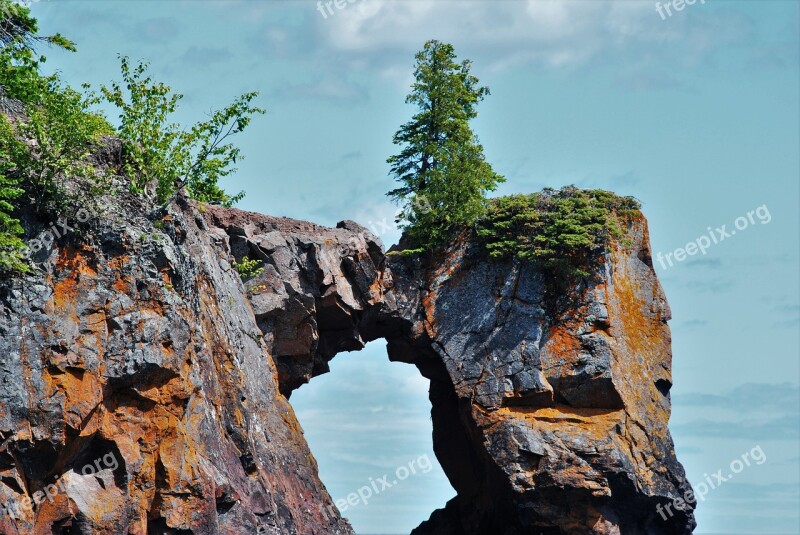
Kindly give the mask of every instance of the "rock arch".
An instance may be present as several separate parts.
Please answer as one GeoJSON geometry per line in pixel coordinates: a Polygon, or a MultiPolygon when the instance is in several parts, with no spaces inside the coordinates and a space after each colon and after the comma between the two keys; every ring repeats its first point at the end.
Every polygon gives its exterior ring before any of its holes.
{"type": "Polygon", "coordinates": [[[462,240],[425,267],[414,259],[385,254],[377,238],[352,221],[333,228],[214,206],[199,206],[181,196],[155,224],[135,200],[100,199],[109,209],[40,255],[41,272],[0,284],[0,497],[12,515],[0,515],[0,532],[25,534],[43,532],[352,535],[352,529],[340,517],[321,514],[331,503],[287,399],[295,388],[327,370],[336,353],[360,349],[369,340],[386,339],[390,359],[414,364],[431,382],[434,451],[458,495],[414,532],[418,535],[562,533],[689,534],[695,523],[690,508],[663,519],[655,508],[690,490],[668,434],[670,371],[669,309],[652,267],[645,220],[637,220],[628,230],[631,247],[608,249],[596,266],[593,281],[566,290],[569,306],[553,308],[552,281],[528,265],[485,261],[475,244],[462,240]],[[101,485],[88,478],[29,508],[40,490],[69,478],[70,467],[111,452],[118,458],[118,466],[101,485]],[[264,270],[243,285],[231,262],[247,256],[264,260],[264,270]]]}
{"type": "Polygon", "coordinates": [[[385,338],[390,360],[414,364],[431,383],[434,451],[458,495],[414,533],[529,533],[532,528],[542,533],[690,533],[694,524],[690,509],[664,520],[657,515],[655,506],[689,490],[668,431],[671,352],[668,326],[670,311],[652,267],[645,220],[639,220],[628,229],[633,246],[608,250],[597,267],[594,282],[567,289],[570,298],[553,307],[553,281],[529,264],[485,261],[476,244],[461,240],[427,268],[417,260],[384,253],[380,241],[365,228],[351,221],[340,222],[336,229],[272,218],[235,223],[236,212],[219,209],[210,214],[215,225],[227,229],[234,257],[259,257],[267,263],[264,275],[246,283],[250,288],[267,285],[278,291],[251,297],[259,327],[272,344],[282,392],[289,397],[293,389],[328,369],[328,363],[338,352],[358,350],[368,341],[385,338]]]}

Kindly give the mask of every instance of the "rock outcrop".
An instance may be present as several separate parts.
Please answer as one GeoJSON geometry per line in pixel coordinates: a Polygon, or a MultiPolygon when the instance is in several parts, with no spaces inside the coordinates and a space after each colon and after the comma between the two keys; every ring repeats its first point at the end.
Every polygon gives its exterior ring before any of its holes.
{"type": "Polygon", "coordinates": [[[416,296],[417,327],[406,340],[389,342],[390,356],[402,361],[439,363],[439,374],[431,374],[435,452],[459,495],[413,534],[541,533],[664,534],[690,533],[695,525],[690,511],[680,511],[665,520],[656,510],[659,503],[690,490],[682,468],[676,459],[667,425],[670,411],[671,362],[668,305],[652,268],[645,220],[641,217],[629,227],[630,247],[615,246],[598,257],[592,282],[566,287],[530,266],[511,262],[485,262],[474,243],[464,242],[450,251],[433,272],[421,272],[406,266],[392,266],[397,280],[406,282],[418,277],[426,282],[421,293],[402,284],[404,294],[416,296]]]}
{"type": "Polygon", "coordinates": [[[68,226],[76,226],[54,249],[39,252],[42,273],[9,282],[0,296],[0,498],[7,512],[0,517],[0,533],[185,533],[353,534],[350,525],[339,517],[318,477],[316,465],[289,403],[278,391],[278,372],[260,331],[238,273],[231,267],[225,237],[208,228],[200,212],[183,199],[155,227],[132,198],[107,206],[103,212],[123,217],[92,219],[80,226],[67,217],[68,226]]]}
{"type": "MultiPolygon", "coordinates": [[[[378,239],[356,223],[345,221],[335,228],[201,204],[180,197],[163,218],[153,222],[134,198],[107,199],[101,215],[77,224],[34,258],[42,268],[35,274],[4,281],[0,299],[0,499],[8,512],[0,517],[0,533],[196,533],[352,534],[352,529],[332,505],[288,400],[293,390],[328,370],[328,362],[340,352],[358,350],[371,340],[385,338],[390,359],[413,363],[431,383],[434,450],[458,495],[416,530],[415,534],[690,534],[695,522],[689,508],[664,520],[655,508],[690,490],[668,434],[670,371],[669,309],[652,267],[644,218],[629,226],[630,247],[614,246],[597,256],[592,276],[570,287],[525,263],[487,260],[467,235],[429,262],[385,253],[378,239]],[[263,271],[243,282],[233,264],[247,257],[263,262],[263,271]]],[[[42,223],[26,222],[31,234],[42,230],[42,223]]]]}

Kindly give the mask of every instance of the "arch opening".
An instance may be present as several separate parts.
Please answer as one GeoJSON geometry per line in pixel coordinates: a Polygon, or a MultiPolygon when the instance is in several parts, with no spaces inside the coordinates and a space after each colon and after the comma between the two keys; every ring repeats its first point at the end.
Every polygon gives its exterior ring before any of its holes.
{"type": "Polygon", "coordinates": [[[350,520],[357,534],[392,533],[409,533],[456,494],[433,451],[432,436],[431,404],[428,398],[429,382],[415,367],[388,361],[384,339],[367,344],[362,351],[338,354],[330,363],[330,372],[319,376],[292,393],[291,403],[302,426],[308,443],[318,462],[320,476],[343,516],[350,520]]]}

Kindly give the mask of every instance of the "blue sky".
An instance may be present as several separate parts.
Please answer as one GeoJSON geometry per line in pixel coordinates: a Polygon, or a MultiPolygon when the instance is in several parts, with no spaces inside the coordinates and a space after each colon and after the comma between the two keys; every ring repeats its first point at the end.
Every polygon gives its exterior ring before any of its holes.
{"type": "MultiPolygon", "coordinates": [[[[759,445],[768,457],[709,493],[698,509],[699,533],[790,533],[798,531],[800,410],[798,247],[799,156],[798,2],[700,0],[662,21],[652,1],[463,1],[360,0],[323,18],[314,1],[111,0],[44,0],[32,6],[45,31],[61,31],[80,45],[77,55],[50,51],[48,68],[61,70],[70,82],[105,83],[118,76],[117,52],[151,62],[154,75],[186,94],[179,119],[191,123],[245,91],[258,90],[267,112],[239,140],[247,157],[228,187],[248,192],[241,208],[333,225],[345,217],[375,228],[388,246],[398,238],[397,230],[386,228],[395,210],[383,194],[394,186],[384,160],[393,153],[391,134],[414,112],[404,104],[415,53],[429,37],[452,42],[460,56],[474,59],[474,71],[492,90],[473,125],[494,168],[508,178],[498,193],[526,192],[568,184],[609,189],[639,198],[649,222],[654,252],[671,253],[724,224],[730,232],[737,218],[766,205],[770,222],[755,220],[731,237],[671,267],[656,266],[673,310],[674,410],[671,424],[680,458],[695,483],[759,445]]],[[[423,454],[432,458],[426,384],[409,365],[387,363],[383,346],[376,342],[360,353],[338,356],[329,374],[300,389],[292,399],[332,496],[339,498],[423,454]]],[[[454,494],[438,467],[379,495],[372,503],[345,512],[359,532],[407,532],[454,494]]]]}

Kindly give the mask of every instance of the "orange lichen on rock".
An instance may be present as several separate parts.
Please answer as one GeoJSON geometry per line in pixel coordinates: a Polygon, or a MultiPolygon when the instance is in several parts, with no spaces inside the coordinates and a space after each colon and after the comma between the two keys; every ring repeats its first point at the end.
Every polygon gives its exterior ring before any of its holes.
{"type": "Polygon", "coordinates": [[[53,286],[53,310],[61,314],[75,314],[75,303],[80,297],[82,291],[90,288],[97,275],[97,271],[91,264],[94,260],[91,256],[91,249],[84,247],[79,249],[67,247],[58,250],[58,259],[55,267],[60,278],[53,286]]]}

